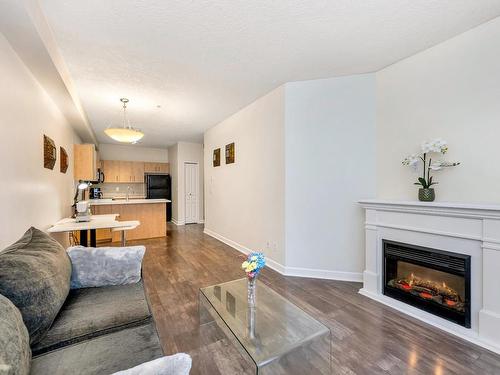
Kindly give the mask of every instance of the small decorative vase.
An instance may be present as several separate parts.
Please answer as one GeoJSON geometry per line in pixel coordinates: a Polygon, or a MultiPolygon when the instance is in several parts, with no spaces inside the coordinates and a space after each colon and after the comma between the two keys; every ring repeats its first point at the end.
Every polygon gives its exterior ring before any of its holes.
{"type": "Polygon", "coordinates": [[[248,300],[248,307],[250,308],[254,308],[256,303],[256,277],[252,277],[254,278],[247,278],[248,282],[248,288],[247,292],[248,300]]]}
{"type": "Polygon", "coordinates": [[[255,307],[248,307],[248,331],[250,339],[255,339],[256,337],[256,321],[255,317],[256,311],[255,307]]]}
{"type": "Polygon", "coordinates": [[[435,200],[435,192],[433,188],[420,188],[419,190],[418,197],[420,201],[429,202],[431,202],[435,200]]]}

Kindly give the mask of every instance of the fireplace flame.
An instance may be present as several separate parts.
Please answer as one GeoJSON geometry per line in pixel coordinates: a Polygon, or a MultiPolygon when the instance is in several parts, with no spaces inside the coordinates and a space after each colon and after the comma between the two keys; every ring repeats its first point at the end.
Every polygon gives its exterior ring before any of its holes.
{"type": "Polygon", "coordinates": [[[415,278],[414,274],[412,273],[411,272],[410,278],[408,284],[411,286],[413,286],[415,278]]]}

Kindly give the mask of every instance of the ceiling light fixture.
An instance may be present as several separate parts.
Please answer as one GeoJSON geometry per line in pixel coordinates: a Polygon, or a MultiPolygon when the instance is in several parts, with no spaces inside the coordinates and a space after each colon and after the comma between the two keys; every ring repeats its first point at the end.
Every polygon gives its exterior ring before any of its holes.
{"type": "Polygon", "coordinates": [[[130,123],[127,116],[126,108],[129,101],[127,98],[121,98],[120,100],[123,104],[123,114],[122,127],[109,127],[104,131],[106,135],[115,140],[119,142],[126,143],[136,143],[144,137],[144,133],[138,129],[131,127],[130,123]]]}

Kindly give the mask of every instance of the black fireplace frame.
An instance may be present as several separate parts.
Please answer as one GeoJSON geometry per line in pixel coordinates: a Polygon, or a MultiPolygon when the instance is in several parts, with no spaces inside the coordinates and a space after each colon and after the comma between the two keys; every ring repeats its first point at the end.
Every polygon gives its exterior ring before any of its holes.
{"type": "Polygon", "coordinates": [[[471,256],[463,254],[454,253],[438,249],[430,248],[399,242],[382,239],[383,255],[383,294],[455,323],[467,328],[471,328],[471,256]],[[403,291],[388,285],[387,274],[387,266],[388,260],[399,260],[456,275],[464,277],[465,283],[465,312],[461,313],[455,310],[440,306],[433,302],[417,298],[403,291]],[[397,247],[402,247],[411,250],[411,254],[407,252],[402,251],[397,247]],[[426,256],[431,258],[431,260],[423,260],[426,256]]]}

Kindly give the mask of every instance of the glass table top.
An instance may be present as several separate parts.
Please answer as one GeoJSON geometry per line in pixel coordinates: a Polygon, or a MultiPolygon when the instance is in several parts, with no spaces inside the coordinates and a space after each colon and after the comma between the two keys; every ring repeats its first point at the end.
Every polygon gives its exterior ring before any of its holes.
{"type": "Polygon", "coordinates": [[[229,282],[200,289],[201,295],[205,298],[258,366],[262,366],[290,351],[316,338],[330,333],[329,329],[283,297],[259,281],[257,281],[256,294],[256,309],[249,309],[247,299],[247,279],[243,278],[229,282]]]}

